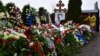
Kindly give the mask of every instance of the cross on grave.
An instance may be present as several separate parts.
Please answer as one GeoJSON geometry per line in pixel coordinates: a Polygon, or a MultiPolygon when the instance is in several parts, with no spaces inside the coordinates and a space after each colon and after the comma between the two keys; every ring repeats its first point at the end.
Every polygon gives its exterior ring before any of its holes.
{"type": "Polygon", "coordinates": [[[64,2],[63,4],[61,0],[60,0],[58,4],[55,5],[58,7],[59,7],[59,9],[54,9],[55,13],[57,11],[62,12],[60,11],[65,11],[66,13],[66,9],[62,9],[60,8],[66,6],[64,4],[64,2]]]}
{"type": "Polygon", "coordinates": [[[61,0],[58,1],[60,2],[55,5],[59,8],[58,9],[54,9],[55,13],[55,19],[54,17],[55,25],[57,25],[59,27],[62,20],[65,20],[65,17],[66,9],[62,9],[63,6],[64,8],[64,2],[63,4],[61,0]]]}

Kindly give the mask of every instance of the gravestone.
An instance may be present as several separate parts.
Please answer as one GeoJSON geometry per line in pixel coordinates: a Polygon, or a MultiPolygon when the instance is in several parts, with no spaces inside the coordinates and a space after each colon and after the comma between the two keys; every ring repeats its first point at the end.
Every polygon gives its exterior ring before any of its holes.
{"type": "Polygon", "coordinates": [[[63,6],[64,8],[64,2],[63,4],[61,0],[59,0],[59,3],[55,5],[60,9],[54,9],[55,13],[55,23],[57,26],[60,25],[60,21],[65,20],[65,18],[66,8],[62,9],[63,6]]]}

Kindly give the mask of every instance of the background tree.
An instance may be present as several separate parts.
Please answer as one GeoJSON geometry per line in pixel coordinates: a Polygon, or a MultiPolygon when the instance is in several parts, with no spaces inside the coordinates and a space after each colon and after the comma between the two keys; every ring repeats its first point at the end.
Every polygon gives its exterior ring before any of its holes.
{"type": "Polygon", "coordinates": [[[40,7],[38,13],[39,16],[41,16],[45,14],[44,9],[45,11],[44,7],[40,7]]]}
{"type": "Polygon", "coordinates": [[[80,0],[69,0],[68,9],[67,15],[68,19],[65,20],[73,20],[75,22],[79,22],[81,20],[80,17],[81,13],[81,9],[82,1],[80,0]]]}
{"type": "Polygon", "coordinates": [[[24,15],[30,11],[30,5],[25,5],[22,10],[22,15],[24,15]]]}
{"type": "Polygon", "coordinates": [[[52,23],[55,24],[55,13],[51,13],[51,15],[50,15],[52,23]]]}
{"type": "Polygon", "coordinates": [[[0,12],[3,12],[3,4],[0,0],[0,12]]]}
{"type": "Polygon", "coordinates": [[[34,7],[31,7],[31,10],[33,15],[37,15],[37,13],[38,13],[34,7]]]}
{"type": "Polygon", "coordinates": [[[45,15],[50,12],[46,11],[48,10],[43,7],[40,7],[38,10],[38,15],[41,16],[45,15]]]}
{"type": "Polygon", "coordinates": [[[9,2],[11,3],[7,3],[5,7],[7,12],[10,13],[10,12],[13,8],[15,5],[16,4],[9,2]]]}
{"type": "Polygon", "coordinates": [[[6,9],[1,0],[0,3],[0,13],[4,13],[1,15],[0,16],[2,16],[4,14],[5,17],[3,18],[7,18],[6,9]]]}

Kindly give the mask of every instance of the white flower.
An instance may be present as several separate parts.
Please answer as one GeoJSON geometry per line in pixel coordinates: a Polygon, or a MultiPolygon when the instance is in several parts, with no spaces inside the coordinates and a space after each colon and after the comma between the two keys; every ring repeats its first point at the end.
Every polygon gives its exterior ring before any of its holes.
{"type": "Polygon", "coordinates": [[[77,36],[74,34],[74,38],[75,38],[77,42],[80,42],[77,36]]]}
{"type": "Polygon", "coordinates": [[[91,31],[91,29],[89,25],[83,24],[78,27],[79,28],[85,27],[88,31],[92,32],[91,31]]]}
{"type": "Polygon", "coordinates": [[[5,34],[3,35],[7,35],[11,33],[7,31],[3,33],[5,34]]]}
{"type": "Polygon", "coordinates": [[[5,15],[4,12],[1,12],[0,15],[0,19],[5,17],[3,16],[5,15]]]}
{"type": "Polygon", "coordinates": [[[17,53],[14,53],[14,56],[17,56],[17,53]]]}
{"type": "Polygon", "coordinates": [[[64,27],[62,25],[60,28],[60,31],[64,31],[64,27]]]}
{"type": "Polygon", "coordinates": [[[35,43],[32,42],[28,44],[30,45],[28,46],[31,46],[35,43]]]}
{"type": "Polygon", "coordinates": [[[50,38],[53,40],[54,40],[54,37],[50,38]]]}

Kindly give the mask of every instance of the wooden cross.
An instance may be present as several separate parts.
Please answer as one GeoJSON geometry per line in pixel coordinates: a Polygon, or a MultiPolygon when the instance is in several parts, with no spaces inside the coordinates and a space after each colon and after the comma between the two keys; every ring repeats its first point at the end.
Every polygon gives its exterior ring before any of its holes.
{"type": "Polygon", "coordinates": [[[61,7],[64,7],[64,2],[63,4],[61,0],[60,0],[58,4],[55,6],[59,7],[59,9],[55,9],[55,11],[61,11],[59,12],[63,11],[66,11],[66,9],[61,9],[61,7]]]}

